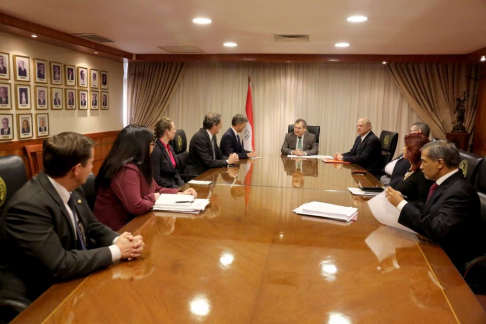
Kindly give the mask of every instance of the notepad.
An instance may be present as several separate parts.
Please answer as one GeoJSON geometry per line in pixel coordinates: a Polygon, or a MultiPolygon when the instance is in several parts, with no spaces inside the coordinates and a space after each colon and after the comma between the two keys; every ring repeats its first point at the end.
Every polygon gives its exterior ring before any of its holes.
{"type": "Polygon", "coordinates": [[[293,210],[295,213],[300,214],[312,216],[322,217],[336,220],[348,222],[357,216],[358,211],[357,208],[343,206],[325,203],[315,201],[308,203],[304,204],[293,210]]]}
{"type": "Polygon", "coordinates": [[[187,183],[197,185],[202,185],[207,186],[213,183],[212,182],[212,181],[195,180],[191,180],[187,183]]]}

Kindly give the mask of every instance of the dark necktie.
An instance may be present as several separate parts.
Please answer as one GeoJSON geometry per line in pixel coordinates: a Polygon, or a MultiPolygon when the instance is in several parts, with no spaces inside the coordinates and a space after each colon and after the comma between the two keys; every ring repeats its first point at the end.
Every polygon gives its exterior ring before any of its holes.
{"type": "Polygon", "coordinates": [[[242,148],[241,147],[241,143],[239,135],[237,134],[236,136],[238,145],[238,149],[242,148]]]}
{"type": "Polygon", "coordinates": [[[435,183],[430,187],[426,203],[428,203],[428,202],[430,199],[432,195],[438,186],[438,185],[439,184],[435,183]]]}
{"type": "Polygon", "coordinates": [[[73,213],[74,225],[76,231],[77,239],[78,249],[82,250],[86,250],[86,239],[84,226],[77,216],[76,210],[75,207],[75,203],[73,195],[71,193],[71,197],[68,201],[68,205],[73,213]]]}
{"type": "Polygon", "coordinates": [[[216,159],[215,152],[215,145],[214,140],[215,142],[215,137],[213,136],[211,140],[212,149],[213,153],[213,159],[216,159]]]}

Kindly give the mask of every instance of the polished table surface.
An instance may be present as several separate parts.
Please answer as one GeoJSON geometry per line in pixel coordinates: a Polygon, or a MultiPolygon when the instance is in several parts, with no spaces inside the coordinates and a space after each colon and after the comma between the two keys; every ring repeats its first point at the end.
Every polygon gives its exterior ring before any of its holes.
{"type": "Polygon", "coordinates": [[[245,161],[233,168],[211,169],[197,179],[214,181],[211,186],[193,186],[202,198],[209,197],[211,203],[202,214],[189,216],[166,213],[149,213],[135,219],[123,229],[143,235],[146,245],[142,257],[132,262],[120,262],[86,277],[53,286],[16,319],[15,323],[33,322],[54,323],[361,323],[486,323],[486,313],[441,248],[426,239],[378,224],[370,212],[365,199],[352,197],[346,188],[361,182],[365,185],[379,184],[372,176],[352,177],[350,169],[357,167],[326,164],[318,160],[300,162],[269,153],[258,160],[245,161]],[[291,211],[302,204],[313,200],[358,207],[358,221],[347,223],[297,215],[291,211]]]}

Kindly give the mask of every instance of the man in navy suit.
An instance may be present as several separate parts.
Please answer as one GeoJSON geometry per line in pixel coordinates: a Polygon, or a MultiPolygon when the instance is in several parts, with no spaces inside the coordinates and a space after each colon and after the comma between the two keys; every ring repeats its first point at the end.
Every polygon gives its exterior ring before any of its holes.
{"type": "Polygon", "coordinates": [[[334,155],[335,160],[340,160],[360,165],[362,167],[368,170],[377,170],[382,168],[383,158],[381,152],[381,143],[379,139],[371,130],[371,121],[367,118],[360,118],[357,123],[357,129],[358,135],[352,148],[349,152],[341,154],[337,151],[334,155]]]}
{"type": "Polygon", "coordinates": [[[241,114],[236,114],[232,119],[232,126],[226,131],[221,140],[220,146],[221,150],[224,155],[228,156],[232,153],[236,153],[239,159],[246,159],[250,157],[255,157],[257,156],[256,152],[248,151],[244,149],[244,143],[239,135],[245,128],[248,121],[247,117],[241,114]]]}
{"type": "Polygon", "coordinates": [[[398,222],[422,235],[439,243],[461,273],[463,271],[465,263],[471,260],[479,254],[477,241],[478,237],[476,230],[480,223],[480,202],[478,194],[471,185],[463,176],[458,167],[461,160],[458,149],[452,143],[445,141],[435,141],[424,145],[421,150],[421,164],[420,168],[426,178],[436,182],[430,188],[426,203],[408,203],[399,192],[388,186],[386,193],[388,199],[400,212],[398,222]]]}

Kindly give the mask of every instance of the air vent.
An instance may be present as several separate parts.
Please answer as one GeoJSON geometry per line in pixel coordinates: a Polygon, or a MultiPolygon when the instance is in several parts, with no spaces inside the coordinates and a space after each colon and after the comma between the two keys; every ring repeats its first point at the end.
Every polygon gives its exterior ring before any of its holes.
{"type": "Polygon", "coordinates": [[[275,34],[273,35],[276,42],[309,42],[309,35],[302,35],[298,34],[294,35],[277,35],[275,34]]]}
{"type": "Polygon", "coordinates": [[[81,33],[79,34],[73,34],[73,36],[79,37],[87,40],[99,43],[112,43],[116,42],[105,37],[92,33],[81,33]]]}
{"type": "Polygon", "coordinates": [[[204,53],[202,50],[196,47],[192,46],[161,46],[157,47],[169,53],[184,54],[204,53]]]}

